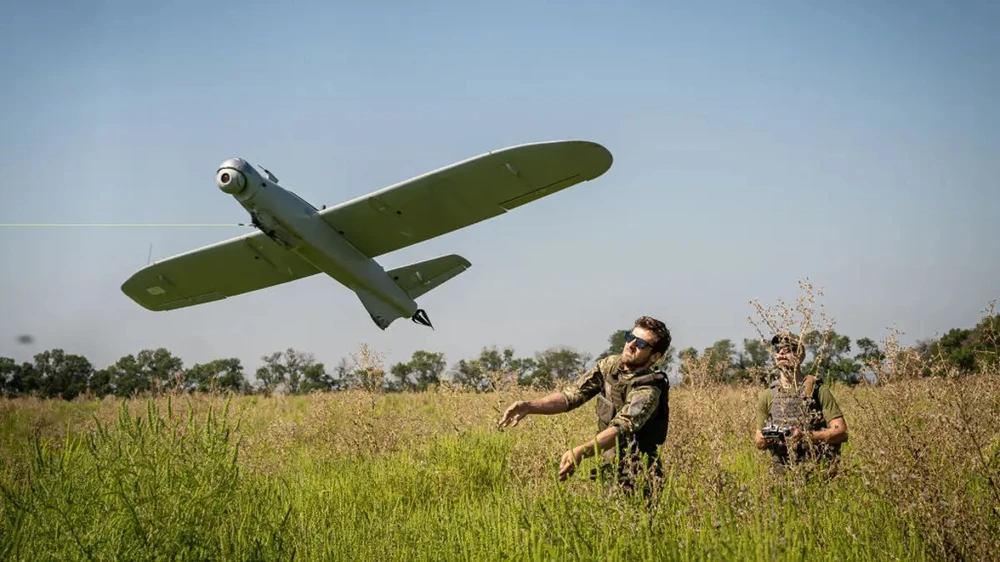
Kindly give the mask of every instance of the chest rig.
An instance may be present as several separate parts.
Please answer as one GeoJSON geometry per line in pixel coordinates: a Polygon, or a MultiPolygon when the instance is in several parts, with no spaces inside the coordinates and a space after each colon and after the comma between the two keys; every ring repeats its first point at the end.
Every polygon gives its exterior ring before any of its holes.
{"type": "Polygon", "coordinates": [[[599,364],[603,382],[603,388],[597,398],[596,410],[599,431],[606,429],[617,414],[628,407],[628,395],[634,389],[646,386],[656,386],[660,391],[658,402],[652,416],[636,432],[624,439],[619,437],[618,455],[626,451],[639,452],[652,456],[656,454],[656,448],[664,442],[667,434],[669,409],[668,404],[669,385],[666,374],[658,370],[644,370],[624,378],[620,369],[620,357],[599,364]]]}
{"type": "MultiPolygon", "coordinates": [[[[779,428],[798,427],[802,432],[821,430],[827,427],[818,395],[819,385],[815,376],[810,375],[805,377],[803,387],[798,391],[782,389],[778,380],[774,381],[769,388],[771,393],[770,424],[779,428]]],[[[800,442],[795,451],[789,451],[783,442],[770,445],[770,449],[775,461],[784,463],[791,453],[796,459],[800,459],[810,452],[804,442],[800,442]]],[[[831,446],[825,444],[811,452],[823,455],[836,454],[839,450],[839,444],[831,446]]]]}
{"type": "Polygon", "coordinates": [[[780,427],[796,426],[804,431],[821,429],[825,427],[819,403],[815,376],[806,376],[802,389],[797,392],[781,389],[778,379],[770,385],[771,399],[770,417],[773,425],[780,427]]]}

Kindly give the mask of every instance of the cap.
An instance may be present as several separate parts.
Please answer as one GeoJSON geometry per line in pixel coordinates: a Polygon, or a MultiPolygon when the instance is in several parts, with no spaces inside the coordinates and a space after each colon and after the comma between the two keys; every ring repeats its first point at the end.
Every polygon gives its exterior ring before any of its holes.
{"type": "Polygon", "coordinates": [[[771,345],[774,346],[781,344],[792,346],[794,349],[799,350],[800,346],[799,337],[793,333],[790,332],[774,335],[771,340],[771,345]]]}

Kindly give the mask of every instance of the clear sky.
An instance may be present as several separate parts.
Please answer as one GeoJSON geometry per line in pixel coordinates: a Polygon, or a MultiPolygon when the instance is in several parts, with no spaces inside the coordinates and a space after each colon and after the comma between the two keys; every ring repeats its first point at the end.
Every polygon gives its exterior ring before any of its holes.
{"type": "Polygon", "coordinates": [[[511,2],[272,3],[266,8],[243,2],[55,2],[10,4],[0,21],[0,222],[246,222],[246,212],[213,184],[217,165],[237,155],[273,170],[283,185],[316,205],[331,205],[491,149],[540,140],[585,139],[603,143],[616,159],[606,175],[486,222],[379,258],[386,269],[455,251],[473,262],[471,269],[420,299],[436,330],[399,320],[384,333],[375,327],[354,294],[323,275],[204,306],[165,313],[147,312],[120,292],[121,282],[152,258],[161,258],[247,232],[238,228],[138,229],[0,228],[0,354],[27,361],[38,351],[58,347],[87,356],[98,368],[145,347],[167,346],[188,364],[236,355],[252,373],[264,354],[290,347],[312,352],[330,367],[366,342],[395,362],[420,349],[444,352],[450,365],[494,343],[527,354],[561,344],[598,354],[610,333],[646,313],[667,321],[678,349],[753,336],[750,300],[796,299],[799,278],[824,288],[823,305],[843,334],[883,339],[894,325],[908,342],[976,324],[990,300],[1000,297],[1000,110],[1000,5],[994,2],[694,2],[511,2]],[[16,343],[22,332],[36,337],[32,346],[16,343]]]}

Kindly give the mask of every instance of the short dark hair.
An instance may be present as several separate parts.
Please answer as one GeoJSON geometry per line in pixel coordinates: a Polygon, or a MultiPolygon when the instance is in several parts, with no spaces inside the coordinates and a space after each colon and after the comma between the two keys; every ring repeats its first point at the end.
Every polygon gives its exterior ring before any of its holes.
{"type": "Polygon", "coordinates": [[[670,346],[672,338],[669,330],[663,322],[652,317],[643,315],[636,319],[634,326],[642,328],[656,334],[656,340],[652,346],[652,352],[666,353],[670,346]]]}

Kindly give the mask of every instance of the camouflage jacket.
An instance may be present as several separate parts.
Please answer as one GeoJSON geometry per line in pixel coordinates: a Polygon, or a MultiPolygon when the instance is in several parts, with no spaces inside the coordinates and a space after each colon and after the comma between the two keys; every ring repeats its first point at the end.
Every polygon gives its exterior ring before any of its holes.
{"type": "Polygon", "coordinates": [[[621,355],[604,357],[568,387],[562,390],[571,410],[577,408],[592,398],[597,397],[596,411],[599,431],[611,426],[618,427],[620,447],[630,447],[649,454],[655,454],[656,447],[664,442],[667,434],[669,408],[668,404],[669,386],[665,373],[649,368],[627,373],[621,369],[621,355]]]}

